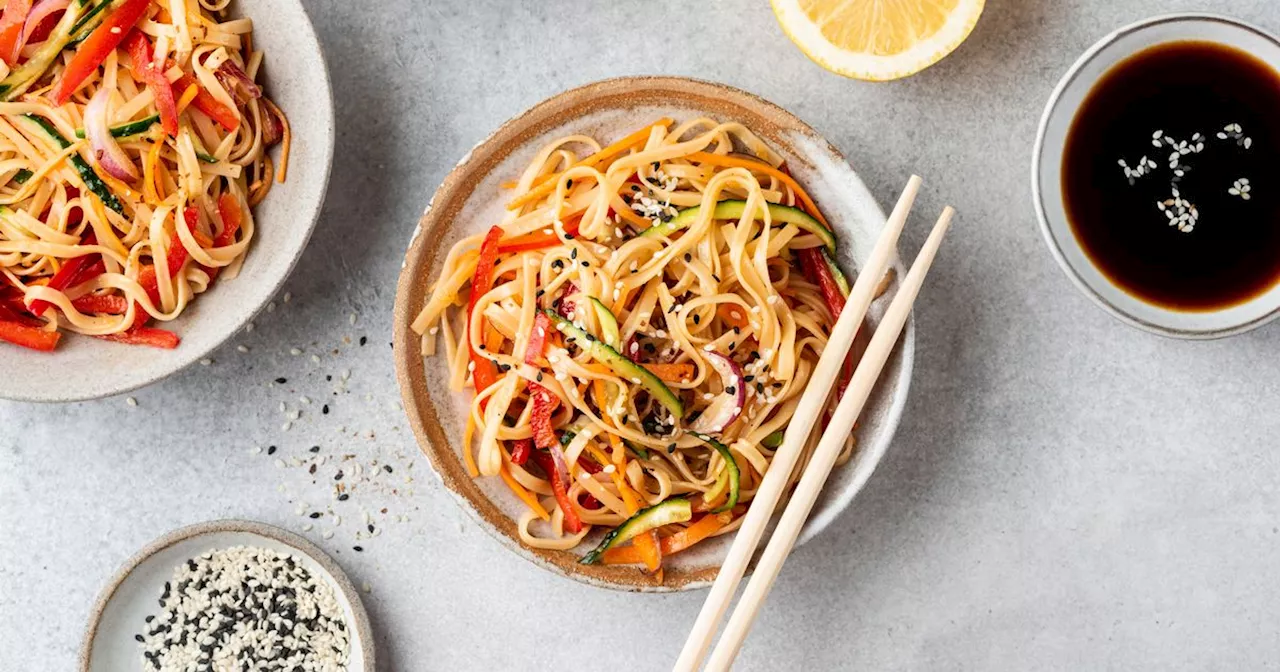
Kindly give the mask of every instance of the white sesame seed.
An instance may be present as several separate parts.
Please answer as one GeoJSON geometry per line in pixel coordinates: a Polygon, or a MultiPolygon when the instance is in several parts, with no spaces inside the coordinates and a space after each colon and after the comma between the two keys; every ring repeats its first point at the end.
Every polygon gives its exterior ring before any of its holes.
{"type": "Polygon", "coordinates": [[[318,355],[314,354],[312,355],[311,356],[311,360],[315,363],[320,363],[321,359],[318,355]]]}
{"type": "Polygon", "coordinates": [[[289,303],[291,300],[292,296],[290,292],[285,292],[285,293],[282,298],[283,303],[289,303]]]}
{"type": "Polygon", "coordinates": [[[353,312],[353,313],[350,314],[349,319],[349,324],[355,325],[354,324],[356,323],[357,319],[357,314],[353,312]]]}
{"type": "Polygon", "coordinates": [[[282,424],[282,431],[286,432],[290,431],[293,425],[291,421],[287,421],[282,424]]]}
{"type": "Polygon", "coordinates": [[[290,349],[289,354],[293,356],[298,356],[304,353],[298,348],[295,347],[290,349]]]}
{"type": "Polygon", "coordinates": [[[439,329],[438,327],[431,327],[427,332],[431,335],[435,335],[438,333],[439,329]]]}
{"type": "Polygon", "coordinates": [[[1243,147],[1246,149],[1250,149],[1252,144],[1252,139],[1248,137],[1246,137],[1243,142],[1243,147]]]}
{"type": "Polygon", "coordinates": [[[312,400],[308,397],[307,396],[304,396],[300,397],[299,401],[304,404],[311,404],[312,400]]]}
{"type": "Polygon", "coordinates": [[[322,535],[322,538],[326,540],[331,539],[334,535],[334,531],[330,530],[326,530],[322,535]]]}
{"type": "Polygon", "coordinates": [[[249,322],[246,326],[245,328],[245,332],[248,333],[252,333],[255,329],[255,325],[253,322],[249,322]]]}
{"type": "Polygon", "coordinates": [[[209,358],[205,358],[200,360],[200,364],[203,366],[208,366],[212,365],[213,361],[209,358]]]}
{"type": "Polygon", "coordinates": [[[247,346],[243,345],[238,345],[237,347],[237,351],[241,353],[247,353],[249,352],[249,348],[247,346]]]}
{"type": "Polygon", "coordinates": [[[273,301],[268,304],[267,311],[268,312],[270,313],[275,311],[276,305],[274,301],[273,301]]]}
{"type": "Polygon", "coordinates": [[[131,396],[126,399],[126,404],[132,407],[136,407],[138,404],[137,399],[131,396]]]}

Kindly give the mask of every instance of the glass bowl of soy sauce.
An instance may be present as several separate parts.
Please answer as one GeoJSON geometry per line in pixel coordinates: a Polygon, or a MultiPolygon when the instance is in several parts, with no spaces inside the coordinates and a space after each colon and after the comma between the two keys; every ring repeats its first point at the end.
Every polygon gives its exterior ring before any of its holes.
{"type": "Polygon", "coordinates": [[[1115,31],[1091,47],[1064,76],[1047,104],[1034,150],[1032,178],[1037,214],[1049,248],[1074,284],[1107,311],[1128,324],[1165,336],[1199,339],[1224,337],[1253,329],[1280,315],[1280,39],[1256,27],[1230,18],[1201,14],[1179,14],[1152,18],[1115,31]]]}

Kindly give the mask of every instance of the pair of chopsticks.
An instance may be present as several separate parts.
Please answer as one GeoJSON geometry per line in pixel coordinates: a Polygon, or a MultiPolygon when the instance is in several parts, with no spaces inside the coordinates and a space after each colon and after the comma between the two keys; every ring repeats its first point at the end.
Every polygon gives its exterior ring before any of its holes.
{"type": "MultiPolygon", "coordinates": [[[[859,274],[774,458],[764,477],[674,668],[679,672],[695,672],[702,661],[731,600],[823,408],[872,301],[880,278],[885,275],[922,180],[913,174],[896,205],[864,269],[859,274]]],[[[757,567],[705,668],[714,671],[729,669],[794,544],[838,456],[893,349],[955,212],[947,205],[927,239],[870,342],[758,563],[757,567]]]]}

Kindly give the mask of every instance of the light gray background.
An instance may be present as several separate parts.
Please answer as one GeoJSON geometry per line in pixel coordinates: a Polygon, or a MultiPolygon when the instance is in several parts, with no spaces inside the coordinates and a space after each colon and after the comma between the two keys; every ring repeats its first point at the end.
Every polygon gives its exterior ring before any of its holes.
{"type": "MultiPolygon", "coordinates": [[[[906,81],[877,85],[844,80],[811,64],[781,33],[765,1],[677,2],[307,1],[330,62],[339,113],[338,149],[329,200],[315,238],[288,286],[294,300],[258,320],[258,329],[215,354],[215,361],[136,394],[136,409],[120,398],[58,407],[0,403],[0,669],[71,670],[91,601],[118,564],[149,540],[179,525],[226,516],[255,519],[302,531],[296,501],[322,505],[327,483],[247,450],[273,442],[289,457],[312,445],[390,460],[415,482],[361,491],[350,505],[389,508],[383,533],[354,554],[348,521],[330,541],[310,532],[370,593],[366,596],[385,670],[665,669],[671,664],[704,595],[642,596],[606,592],[559,579],[513,556],[471,523],[430,477],[402,420],[387,340],[401,252],[429,195],[456,160],[502,121],[560,90],[619,74],[686,74],[746,88],[796,112],[842,149],[885,204],[914,170],[927,179],[917,212],[934,214],[948,201],[961,213],[918,307],[920,338],[912,397],[898,438],[880,470],[846,516],[789,561],[741,658],[741,669],[992,670],[1274,669],[1280,660],[1278,395],[1280,327],[1213,344],[1168,341],[1125,328],[1075,292],[1041,243],[1029,195],[1028,163],[1040,109],[1057,79],[1085,47],[1116,26],[1157,13],[1194,9],[1219,11],[1280,30],[1276,1],[992,0],[971,39],[942,64],[906,81]],[[301,394],[332,399],[328,417],[310,407],[287,434],[277,405],[301,394]],[[350,393],[333,397],[323,377],[351,369],[350,393]],[[277,375],[291,378],[289,386],[266,386],[277,375]],[[368,335],[364,348],[341,341],[368,335]]],[[[923,215],[906,235],[908,250],[918,246],[926,228],[923,215]]]]}

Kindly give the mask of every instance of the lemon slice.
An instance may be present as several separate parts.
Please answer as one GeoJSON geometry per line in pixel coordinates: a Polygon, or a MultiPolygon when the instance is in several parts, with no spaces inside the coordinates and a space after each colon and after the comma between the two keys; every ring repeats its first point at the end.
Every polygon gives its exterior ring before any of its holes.
{"type": "Polygon", "coordinates": [[[876,81],[893,80],[919,72],[945,57],[967,38],[982,13],[985,0],[772,0],[774,12],[783,29],[808,57],[826,69],[848,77],[876,81]]]}

